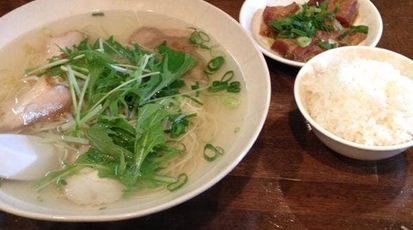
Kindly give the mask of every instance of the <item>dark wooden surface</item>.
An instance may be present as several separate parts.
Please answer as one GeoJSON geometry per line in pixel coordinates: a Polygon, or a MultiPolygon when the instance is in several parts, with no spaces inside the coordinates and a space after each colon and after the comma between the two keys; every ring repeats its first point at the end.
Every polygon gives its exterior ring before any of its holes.
{"type": "MultiPolygon", "coordinates": [[[[310,132],[306,130],[293,99],[293,83],[298,69],[267,59],[272,81],[272,99],[267,121],[257,141],[247,156],[227,177],[207,191],[189,201],[165,211],[144,217],[109,223],[59,223],[27,219],[0,212],[0,230],[6,230],[97,229],[103,230],[110,229],[164,229],[173,230],[196,229],[344,229],[402,230],[413,229],[413,149],[390,159],[374,162],[362,162],[341,157],[328,149],[310,132]]],[[[413,13],[413,0],[372,0],[382,15],[384,27],[383,36],[378,46],[398,52],[413,59],[413,13]]],[[[243,0],[206,0],[237,19],[243,0]]],[[[0,0],[0,16],[25,3],[30,0],[0,0]]]]}

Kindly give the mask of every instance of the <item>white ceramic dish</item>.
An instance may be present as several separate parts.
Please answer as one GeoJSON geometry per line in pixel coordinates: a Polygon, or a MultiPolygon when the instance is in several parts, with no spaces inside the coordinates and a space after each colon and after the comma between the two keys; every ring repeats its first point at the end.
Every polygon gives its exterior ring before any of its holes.
{"type": "MultiPolygon", "coordinates": [[[[308,0],[246,0],[243,4],[239,16],[239,21],[242,26],[254,39],[257,45],[265,55],[277,61],[293,66],[302,67],[305,63],[286,59],[270,49],[270,45],[267,39],[259,34],[259,29],[262,22],[262,17],[263,9],[267,6],[289,5],[293,2],[297,2],[299,4],[304,4],[308,0]]],[[[370,0],[359,0],[359,14],[354,24],[359,25],[365,25],[369,26],[369,33],[366,39],[358,45],[367,46],[376,46],[380,39],[382,34],[382,20],[380,14],[377,9],[370,0]]]]}
{"type": "MultiPolygon", "coordinates": [[[[75,15],[90,14],[96,10],[103,12],[114,10],[131,11],[138,13],[142,11],[155,13],[173,17],[202,29],[218,41],[233,57],[241,69],[248,96],[247,100],[243,101],[245,112],[235,121],[243,124],[236,137],[233,141],[227,141],[228,148],[223,156],[211,164],[205,163],[200,165],[190,177],[188,183],[178,191],[159,194],[155,196],[135,197],[120,201],[103,209],[81,207],[68,205],[57,198],[42,201],[36,200],[36,194],[29,189],[18,189],[20,185],[8,185],[0,187],[0,210],[29,218],[56,221],[105,221],[125,219],[146,215],[166,209],[184,202],[205,191],[223,178],[241,161],[255,141],[265,121],[269,106],[270,96],[270,82],[269,73],[263,55],[256,47],[251,39],[236,21],[219,9],[202,0],[104,0],[37,0],[21,7],[0,18],[0,28],[2,32],[0,39],[0,48],[29,31],[54,21],[68,18],[75,15]],[[218,22],[220,26],[216,26],[218,22]]],[[[223,127],[220,134],[222,138],[230,132],[234,134],[233,128],[223,127]]]]}
{"type": "Polygon", "coordinates": [[[300,84],[306,76],[312,75],[321,68],[337,64],[341,60],[352,60],[355,58],[361,58],[371,60],[382,61],[391,63],[403,75],[413,79],[413,74],[412,70],[413,66],[413,60],[392,51],[380,48],[374,47],[352,46],[354,47],[344,47],[330,50],[318,55],[309,61],[302,67],[297,75],[294,87],[294,95],[298,108],[311,127],[316,136],[327,146],[338,153],[354,159],[365,160],[376,160],[385,159],[401,153],[413,145],[413,141],[406,142],[402,144],[387,146],[369,146],[349,141],[335,135],[319,125],[309,114],[305,106],[302,89],[301,90],[300,84]]]}

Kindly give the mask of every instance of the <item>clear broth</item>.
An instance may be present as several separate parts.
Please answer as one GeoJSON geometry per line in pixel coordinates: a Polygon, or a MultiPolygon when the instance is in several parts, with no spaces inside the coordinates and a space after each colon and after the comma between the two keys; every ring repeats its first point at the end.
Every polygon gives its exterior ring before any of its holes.
{"type": "MultiPolygon", "coordinates": [[[[31,63],[29,56],[33,53],[41,53],[47,40],[51,35],[58,36],[68,31],[75,30],[88,31],[91,35],[102,36],[113,36],[117,41],[126,42],[130,35],[137,29],[144,26],[155,27],[162,30],[185,29],[193,26],[180,20],[149,12],[117,11],[104,12],[104,16],[94,16],[90,14],[80,15],[51,23],[28,33],[3,48],[0,53],[0,96],[10,95],[9,85],[16,79],[22,79],[24,69],[38,63],[31,63]]],[[[237,109],[231,109],[222,105],[214,109],[213,114],[218,119],[219,134],[212,142],[216,145],[224,148],[226,152],[231,151],[239,132],[242,132],[242,125],[247,108],[247,92],[241,70],[230,54],[223,48],[219,48],[225,53],[227,62],[223,69],[234,71],[236,80],[241,81],[242,89],[240,94],[241,104],[237,109]]],[[[40,205],[45,208],[67,210],[79,210],[79,206],[71,203],[59,193],[57,189],[53,188],[37,193],[32,186],[34,182],[5,181],[1,185],[0,192],[12,197],[29,205],[40,205]]],[[[138,192],[130,197],[106,206],[104,210],[99,207],[83,207],[82,211],[91,209],[101,213],[110,209],[124,208],[133,205],[138,205],[140,209],[145,207],[150,208],[155,200],[162,199],[166,202],[178,195],[164,190],[138,192]]],[[[217,163],[215,162],[208,162],[201,157],[194,172],[189,177],[189,183],[185,186],[190,186],[207,171],[217,163]]],[[[219,45],[219,41],[212,40],[211,44],[219,45]]],[[[224,155],[216,161],[226,160],[224,155]]],[[[223,73],[215,75],[220,78],[223,73]]]]}

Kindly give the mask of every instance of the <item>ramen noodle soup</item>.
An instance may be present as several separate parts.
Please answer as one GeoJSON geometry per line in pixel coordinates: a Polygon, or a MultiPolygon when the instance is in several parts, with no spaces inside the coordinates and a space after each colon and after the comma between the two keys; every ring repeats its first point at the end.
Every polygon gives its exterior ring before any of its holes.
{"type": "Polygon", "coordinates": [[[225,157],[225,151],[230,148],[242,126],[242,112],[246,107],[247,93],[241,71],[231,56],[208,32],[176,19],[148,12],[108,11],[82,15],[54,22],[36,29],[21,37],[0,50],[0,57],[3,61],[0,65],[0,106],[1,114],[0,132],[5,133],[18,133],[39,136],[65,150],[61,169],[49,173],[37,181],[28,182],[3,180],[1,190],[14,195],[19,199],[30,202],[41,202],[47,208],[49,204],[97,209],[102,207],[126,205],[128,199],[139,199],[145,206],[145,200],[158,194],[171,193],[191,182],[192,178],[202,174],[217,161],[225,157]]]}

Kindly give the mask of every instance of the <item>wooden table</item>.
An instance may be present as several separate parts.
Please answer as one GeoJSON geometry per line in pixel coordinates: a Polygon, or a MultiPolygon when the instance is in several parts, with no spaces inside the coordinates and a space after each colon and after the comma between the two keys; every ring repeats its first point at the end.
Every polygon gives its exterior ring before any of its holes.
{"type": "MultiPolygon", "coordinates": [[[[293,83],[298,69],[267,59],[272,81],[272,96],[270,109],[267,120],[261,134],[249,153],[239,165],[223,180],[205,192],[189,201],[165,211],[144,217],[109,223],[59,223],[27,219],[0,212],[0,230],[75,229],[117,229],[121,230],[134,229],[169,229],[173,230],[196,229],[344,229],[402,230],[413,229],[413,149],[390,159],[374,162],[361,162],[339,156],[320,143],[313,133],[307,131],[293,98],[293,83]]],[[[372,0],[382,15],[384,27],[383,36],[378,46],[398,52],[413,59],[413,0],[372,0]]],[[[243,0],[206,0],[237,19],[243,0]]],[[[30,0],[0,0],[0,16],[25,3],[30,0]]]]}

